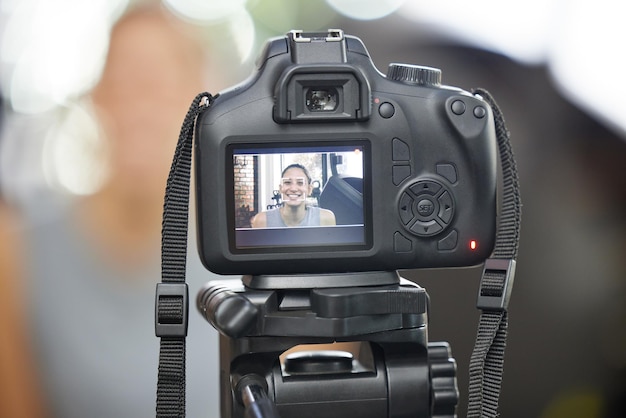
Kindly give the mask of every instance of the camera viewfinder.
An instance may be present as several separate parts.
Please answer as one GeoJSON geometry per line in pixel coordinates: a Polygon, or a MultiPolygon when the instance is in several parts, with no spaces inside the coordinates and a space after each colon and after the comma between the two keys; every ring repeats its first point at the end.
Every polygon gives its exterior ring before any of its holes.
{"type": "Polygon", "coordinates": [[[338,98],[338,94],[336,89],[332,87],[327,88],[311,88],[307,89],[305,97],[306,97],[306,106],[310,112],[320,112],[333,111],[337,108],[338,98]]]}

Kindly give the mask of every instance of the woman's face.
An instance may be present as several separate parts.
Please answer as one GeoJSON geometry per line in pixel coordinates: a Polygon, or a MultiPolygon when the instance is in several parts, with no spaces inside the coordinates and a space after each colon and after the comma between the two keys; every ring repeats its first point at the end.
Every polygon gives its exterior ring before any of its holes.
{"type": "Polygon", "coordinates": [[[310,185],[307,177],[303,170],[296,167],[292,167],[285,172],[281,180],[280,191],[282,195],[283,203],[290,206],[296,206],[305,203],[307,196],[311,194],[312,190],[312,186],[310,185]]]}

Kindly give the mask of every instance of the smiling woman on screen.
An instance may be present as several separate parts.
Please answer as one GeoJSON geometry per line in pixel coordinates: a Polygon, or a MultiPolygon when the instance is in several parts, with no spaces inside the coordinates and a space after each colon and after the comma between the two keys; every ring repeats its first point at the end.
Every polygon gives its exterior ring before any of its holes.
{"type": "Polygon", "coordinates": [[[306,205],[306,199],[311,193],[313,189],[309,172],[305,167],[299,164],[291,164],[283,170],[279,187],[283,203],[281,207],[257,214],[251,221],[252,228],[278,227],[331,226],[336,224],[335,217],[332,211],[314,206],[306,205]]]}

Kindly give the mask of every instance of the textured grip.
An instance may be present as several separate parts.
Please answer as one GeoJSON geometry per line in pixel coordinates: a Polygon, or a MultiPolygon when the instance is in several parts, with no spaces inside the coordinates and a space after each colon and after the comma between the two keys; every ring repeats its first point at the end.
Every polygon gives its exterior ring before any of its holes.
{"type": "Polygon", "coordinates": [[[211,325],[223,334],[232,338],[239,338],[245,336],[251,329],[255,325],[258,311],[257,307],[245,297],[220,284],[213,284],[209,282],[202,291],[199,292],[197,299],[197,306],[200,312],[211,325]]]}
{"type": "Polygon", "coordinates": [[[407,83],[430,87],[439,87],[441,84],[441,78],[442,74],[440,69],[431,67],[393,63],[388,66],[387,78],[394,81],[406,82],[407,83]]]}

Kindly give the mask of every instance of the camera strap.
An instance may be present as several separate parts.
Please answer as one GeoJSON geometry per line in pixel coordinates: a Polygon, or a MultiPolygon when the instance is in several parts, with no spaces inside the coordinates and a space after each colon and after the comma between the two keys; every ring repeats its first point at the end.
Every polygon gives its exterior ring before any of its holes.
{"type": "MultiPolygon", "coordinates": [[[[183,122],[166,186],[162,225],[162,280],[157,285],[155,300],[155,332],[160,341],[156,411],[157,418],[185,417],[185,393],[186,373],[185,357],[189,304],[188,288],[186,282],[186,259],[192,148],[195,122],[198,115],[210,106],[214,97],[207,92],[196,95],[183,122]]],[[[494,113],[497,139],[503,174],[503,196],[496,242],[492,257],[486,260],[480,284],[477,306],[481,314],[476,342],[470,362],[470,379],[468,417],[496,417],[502,376],[508,324],[507,310],[513,282],[518,249],[521,215],[521,203],[517,171],[510,142],[510,137],[500,110],[490,94],[486,90],[478,89],[473,92],[483,97],[490,105],[494,113]]]]}
{"type": "Polygon", "coordinates": [[[491,257],[485,261],[478,294],[477,308],[481,310],[476,341],[470,361],[469,374],[469,394],[468,417],[496,417],[502,380],[504,357],[508,327],[508,304],[512,289],[519,243],[521,219],[521,201],[517,169],[510,141],[510,134],[506,127],[502,113],[491,95],[485,90],[477,89],[472,92],[479,95],[488,102],[493,111],[503,179],[502,200],[495,247],[491,257]]]}
{"type": "Polygon", "coordinates": [[[156,410],[156,417],[185,417],[186,349],[185,345],[188,325],[189,297],[186,281],[186,264],[190,179],[193,133],[196,117],[209,106],[213,99],[210,93],[200,93],[193,101],[182,125],[166,185],[162,223],[161,264],[161,283],[157,284],[155,300],[155,332],[160,341],[156,410]]]}

